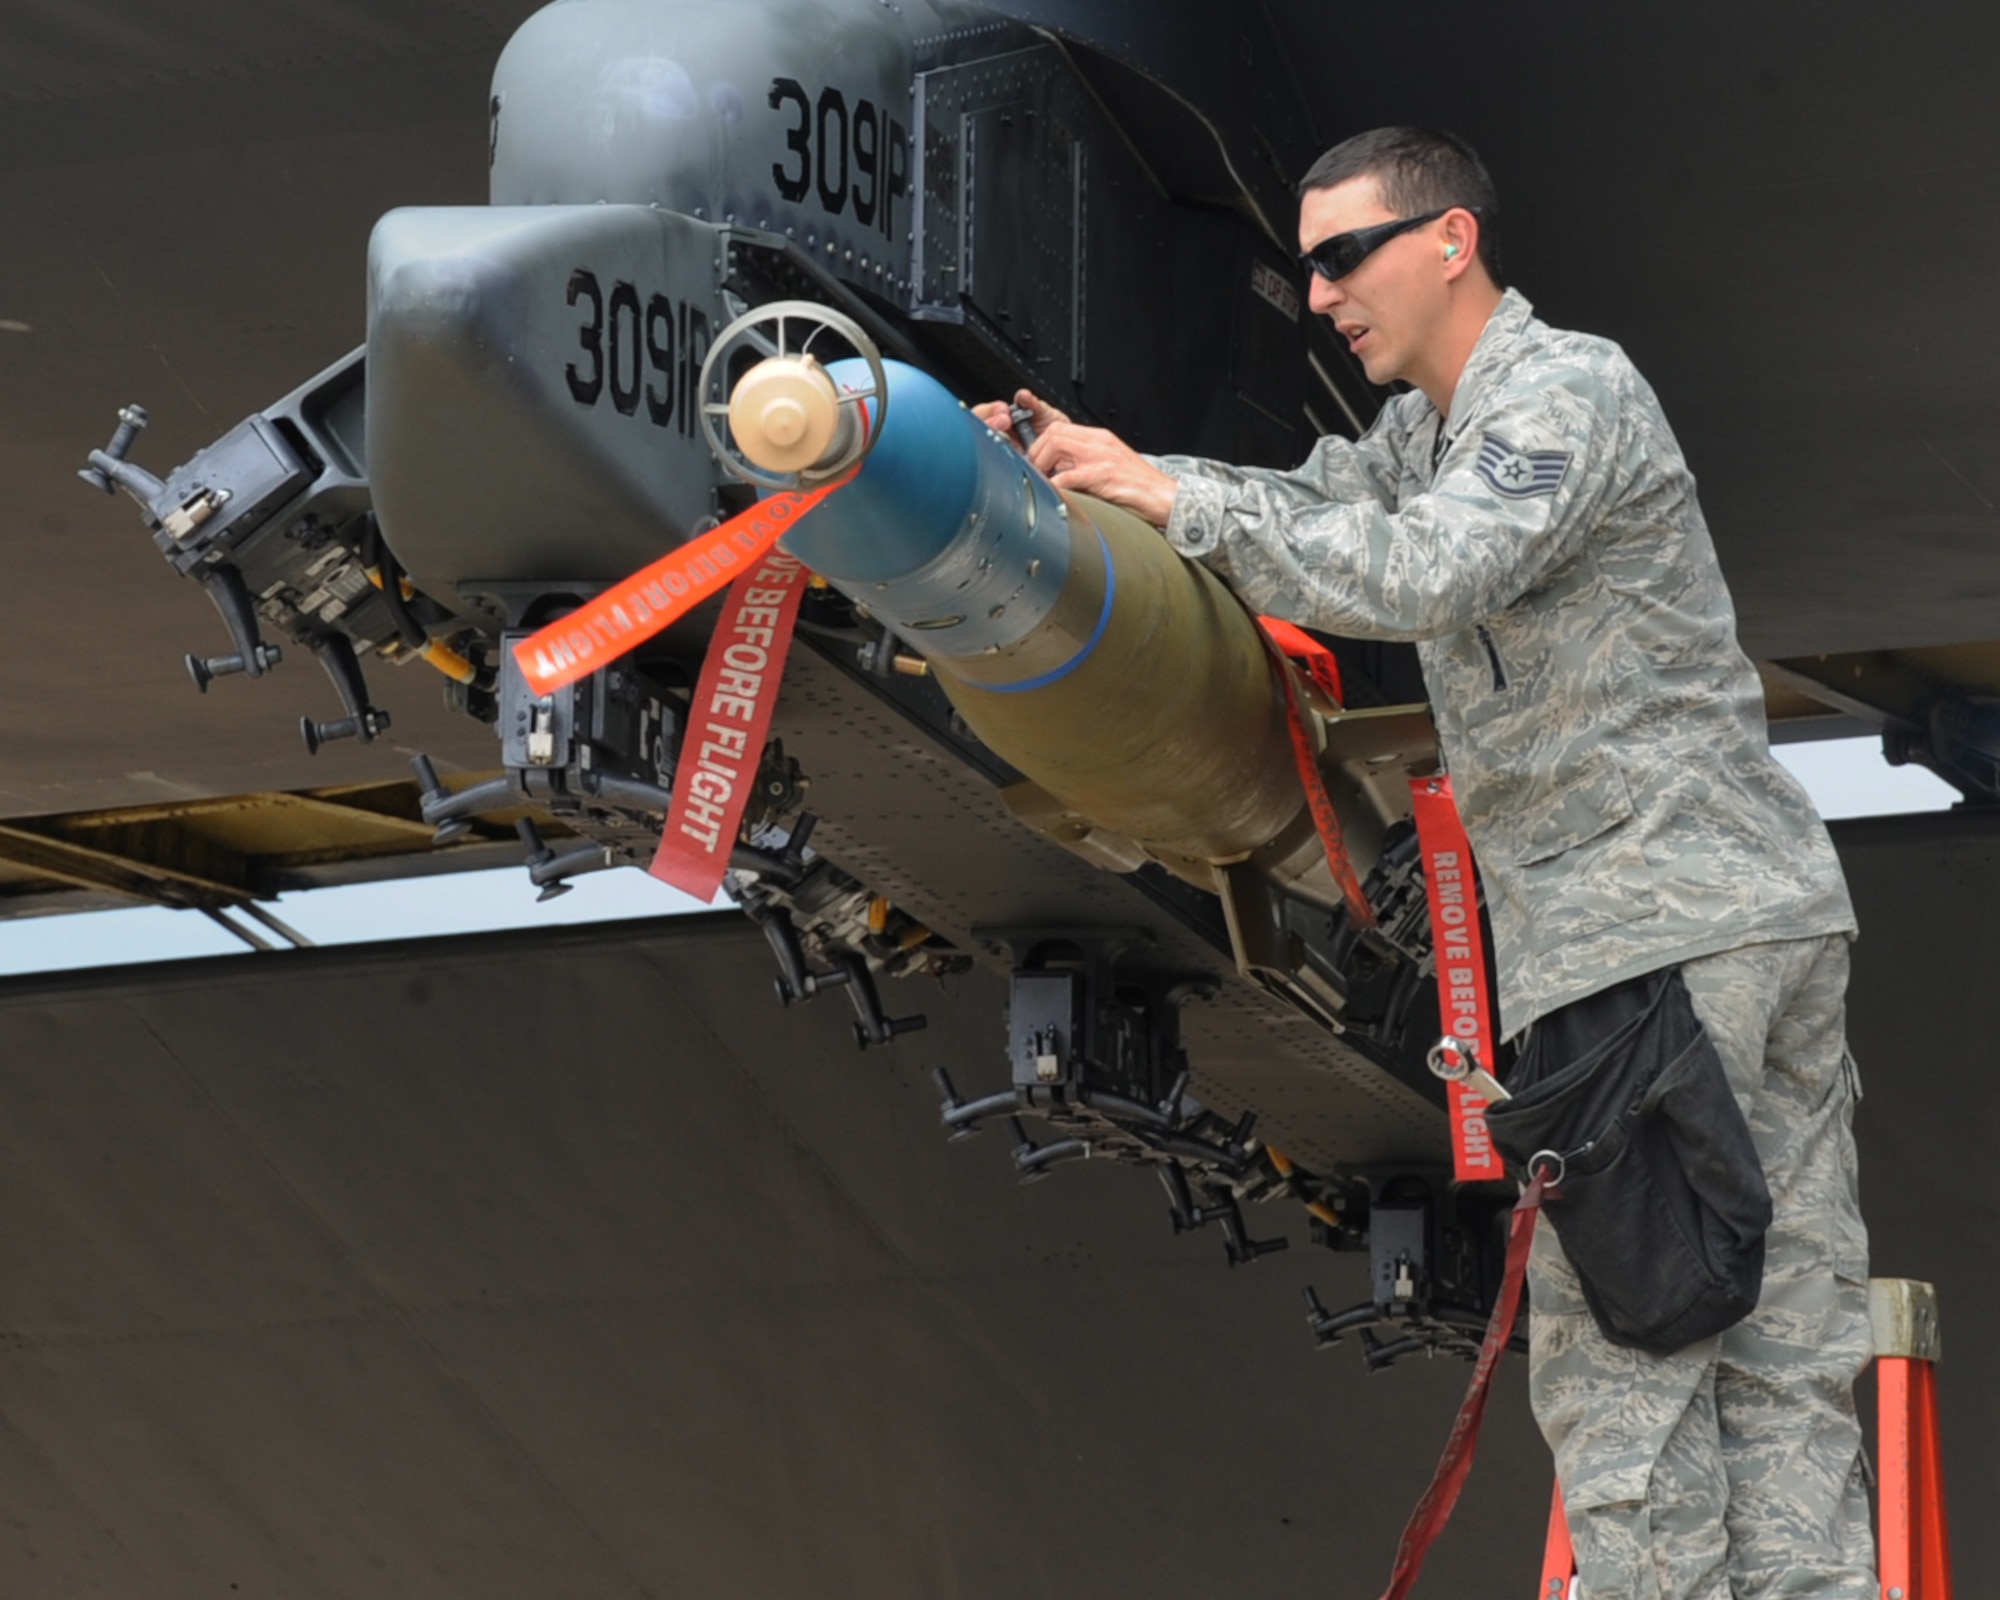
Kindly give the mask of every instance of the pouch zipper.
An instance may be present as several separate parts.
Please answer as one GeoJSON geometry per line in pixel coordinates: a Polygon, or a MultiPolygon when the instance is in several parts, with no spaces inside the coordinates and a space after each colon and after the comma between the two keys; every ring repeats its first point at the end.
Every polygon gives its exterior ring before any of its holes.
{"type": "Polygon", "coordinates": [[[1501,692],[1507,688],[1507,680],[1501,659],[1494,641],[1486,626],[1482,623],[1476,625],[1475,630],[1487,653],[1491,667],[1494,691],[1501,692]]]}

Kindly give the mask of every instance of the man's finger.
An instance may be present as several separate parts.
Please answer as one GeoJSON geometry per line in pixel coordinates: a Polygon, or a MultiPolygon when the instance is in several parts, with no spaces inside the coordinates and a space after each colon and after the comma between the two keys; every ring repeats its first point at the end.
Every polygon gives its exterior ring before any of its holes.
{"type": "Polygon", "coordinates": [[[1029,462],[1045,474],[1053,474],[1058,462],[1066,462],[1070,453],[1064,441],[1064,431],[1068,425],[1057,421],[1039,432],[1028,452],[1029,462]]]}
{"type": "Polygon", "coordinates": [[[1039,433],[1059,423],[1068,423],[1070,419],[1067,414],[1028,390],[1022,389],[1016,393],[1014,404],[1031,411],[1034,426],[1039,433]]]}

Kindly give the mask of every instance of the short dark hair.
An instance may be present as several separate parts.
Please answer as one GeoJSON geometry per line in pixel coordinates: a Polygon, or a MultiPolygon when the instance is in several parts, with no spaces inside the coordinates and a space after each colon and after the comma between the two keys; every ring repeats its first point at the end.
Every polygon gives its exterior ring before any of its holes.
{"type": "Polygon", "coordinates": [[[1459,206],[1477,212],[1479,224],[1478,256],[1496,286],[1505,287],[1498,260],[1498,195],[1484,163],[1467,143],[1446,131],[1408,127],[1385,127],[1350,137],[1321,156],[1299,183],[1299,195],[1332,188],[1362,176],[1375,179],[1383,204],[1402,217],[1459,206]]]}

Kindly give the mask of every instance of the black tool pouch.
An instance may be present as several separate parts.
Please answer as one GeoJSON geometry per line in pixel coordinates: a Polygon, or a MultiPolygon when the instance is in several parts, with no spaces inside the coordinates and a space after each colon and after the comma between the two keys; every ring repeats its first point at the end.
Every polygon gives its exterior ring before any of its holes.
{"type": "Polygon", "coordinates": [[[1772,1202],[1749,1129],[1677,967],[1641,976],[1538,1020],[1507,1081],[1513,1098],[1487,1108],[1487,1123],[1498,1147],[1520,1173],[1549,1153],[1559,1157],[1560,1179],[1544,1204],[1599,1327],[1611,1342],[1665,1355],[1741,1321],[1758,1302],[1772,1202]]]}

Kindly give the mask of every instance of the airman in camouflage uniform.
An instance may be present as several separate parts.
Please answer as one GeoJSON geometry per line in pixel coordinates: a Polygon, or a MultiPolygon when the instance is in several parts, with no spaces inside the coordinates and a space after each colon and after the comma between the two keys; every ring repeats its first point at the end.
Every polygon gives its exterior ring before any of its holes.
{"type": "Polygon", "coordinates": [[[1154,521],[1176,548],[1218,570],[1252,607],[1342,636],[1416,641],[1444,754],[1492,910],[1503,1034],[1517,1035],[1553,1009],[1636,975],[1678,964],[1749,1122],[1775,1206],[1760,1307],[1735,1328],[1664,1358],[1610,1344],[1592,1319],[1552,1228],[1539,1229],[1531,1270],[1533,1403],[1556,1459],[1588,1600],[1869,1600],[1876,1594],[1851,1382],[1869,1357],[1865,1251],[1849,1123],[1857,1089],[1841,1009],[1853,916],[1835,854],[1809,800],[1768,752],[1759,681],[1735,639],[1734,613],[1684,460],[1652,391],[1613,342],[1549,328],[1500,280],[1490,232],[1497,205],[1478,158],[1450,137],[1390,128],[1330,151],[1302,186],[1301,241],[1316,269],[1311,296],[1376,382],[1410,381],[1358,442],[1327,438],[1297,471],[1256,470],[1182,457],[1149,458],[1036,402],[1034,460],[1059,485],[1118,501],[1154,521]]]}
{"type": "Polygon", "coordinates": [[[1546,327],[1513,290],[1495,308],[1458,382],[1449,421],[1416,389],[1391,401],[1361,442],[1326,439],[1298,472],[1276,474],[1169,456],[1158,464],[1180,483],[1166,531],[1170,543],[1216,569],[1252,607],[1339,635],[1416,641],[1459,811],[1474,845],[1493,921],[1502,1035],[1516,1034],[1549,1009],[1625,978],[1743,944],[1852,930],[1852,914],[1833,848],[1802,790],[1768,754],[1759,680],[1735,641],[1733,610],[1681,455],[1653,393],[1614,343],[1546,327]]]}

